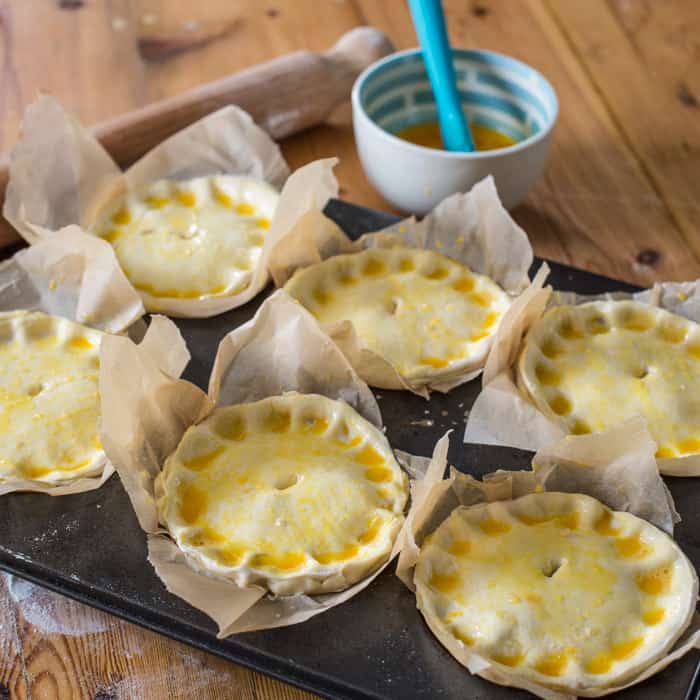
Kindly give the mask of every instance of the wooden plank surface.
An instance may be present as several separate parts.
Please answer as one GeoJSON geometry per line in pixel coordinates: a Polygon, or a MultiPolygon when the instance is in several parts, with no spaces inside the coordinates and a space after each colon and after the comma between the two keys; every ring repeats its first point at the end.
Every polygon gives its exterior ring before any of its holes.
{"type": "MultiPolygon", "coordinates": [[[[695,0],[478,0],[450,0],[445,3],[453,44],[506,52],[539,68],[553,83],[559,96],[561,112],[549,163],[537,190],[513,213],[527,231],[538,254],[643,285],[659,279],[686,279],[700,276],[700,4],[695,0]]],[[[0,151],[6,152],[15,140],[22,111],[40,90],[56,94],[86,125],[301,47],[323,51],[352,26],[370,23],[387,32],[399,49],[416,45],[404,0],[271,0],[267,2],[221,0],[0,0],[0,151]]],[[[304,698],[310,695],[165,639],[21,581],[0,580],[0,698],[211,698],[304,698]]],[[[286,140],[282,147],[293,168],[318,157],[340,156],[338,173],[344,198],[369,206],[389,208],[366,181],[355,152],[347,110],[341,110],[332,123],[286,140]]]]}

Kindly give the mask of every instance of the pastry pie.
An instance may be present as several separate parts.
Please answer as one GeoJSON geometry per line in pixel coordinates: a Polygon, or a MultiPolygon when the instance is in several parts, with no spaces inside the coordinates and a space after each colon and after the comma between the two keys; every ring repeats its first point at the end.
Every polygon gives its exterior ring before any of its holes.
{"type": "Polygon", "coordinates": [[[215,410],[206,420],[188,429],[175,452],[167,460],[156,486],[160,519],[195,568],[217,576],[231,579],[241,586],[260,584],[275,594],[321,593],[341,590],[365,577],[387,560],[402,522],[407,496],[407,477],[396,462],[385,436],[346,404],[317,395],[287,394],[215,410]]]}
{"type": "Polygon", "coordinates": [[[98,393],[99,351],[102,333],[68,320],[39,312],[16,311],[0,313],[0,432],[0,481],[22,479],[58,485],[80,477],[93,476],[102,472],[106,459],[98,438],[99,398],[98,393]]]}
{"type": "Polygon", "coordinates": [[[363,345],[390,363],[404,379],[416,385],[482,367],[493,335],[510,302],[507,294],[488,277],[472,273],[468,268],[431,250],[400,247],[368,249],[355,254],[339,255],[296,272],[284,288],[313,314],[325,329],[344,321],[350,321],[363,345]]]}
{"type": "Polygon", "coordinates": [[[650,305],[631,301],[602,301],[573,306],[555,307],[546,312],[530,331],[518,362],[518,384],[542,412],[575,434],[604,430],[633,416],[643,415],[658,446],[657,457],[666,458],[700,453],[700,327],[687,319],[650,305]]]}
{"type": "Polygon", "coordinates": [[[127,277],[147,300],[160,298],[195,299],[235,295],[247,288],[261,259],[265,236],[277,206],[278,192],[266,182],[245,176],[219,175],[177,182],[168,180],[156,181],[144,191],[130,193],[112,206],[93,228],[94,232],[111,244],[127,277]]]}
{"type": "Polygon", "coordinates": [[[497,682],[516,686],[533,683],[583,696],[625,683],[667,653],[690,622],[697,597],[697,578],[692,565],[672,539],[651,524],[631,514],[611,511],[597,500],[585,495],[546,492],[528,495],[516,500],[458,507],[424,542],[415,572],[418,606],[432,631],[455,656],[474,653],[490,663],[480,674],[497,682]]]}

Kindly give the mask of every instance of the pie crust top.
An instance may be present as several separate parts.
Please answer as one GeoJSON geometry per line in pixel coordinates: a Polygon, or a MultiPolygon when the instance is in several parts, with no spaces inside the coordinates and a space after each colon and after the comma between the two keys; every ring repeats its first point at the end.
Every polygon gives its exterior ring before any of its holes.
{"type": "Polygon", "coordinates": [[[482,367],[495,331],[510,302],[508,295],[488,277],[471,272],[467,267],[431,250],[400,247],[367,249],[359,253],[336,256],[297,271],[284,288],[297,299],[327,328],[344,321],[351,321],[361,341],[371,350],[385,359],[408,381],[418,384],[437,378],[482,367]]]}
{"type": "Polygon", "coordinates": [[[105,458],[98,436],[99,402],[98,390],[99,352],[102,333],[66,319],[35,311],[15,311],[0,313],[0,398],[0,480],[20,479],[54,484],[101,473],[105,458]]]}
{"type": "Polygon", "coordinates": [[[159,298],[194,299],[236,295],[247,288],[261,259],[265,236],[277,206],[278,192],[266,182],[245,176],[217,175],[182,181],[158,180],[144,190],[129,193],[114,203],[94,226],[92,231],[111,244],[126,275],[134,286],[147,297],[159,298]]]}
{"type": "Polygon", "coordinates": [[[243,585],[259,584],[276,594],[315,593],[339,591],[364,578],[387,560],[400,527],[408,494],[407,477],[397,463],[384,435],[345,403],[317,395],[290,393],[252,403],[220,408],[201,423],[188,429],[176,451],[167,461],[157,483],[159,516],[194,567],[243,585]]]}
{"type": "Polygon", "coordinates": [[[671,538],[648,522],[628,513],[614,512],[595,499],[585,495],[543,492],[513,500],[458,508],[424,542],[415,572],[418,605],[432,631],[454,653],[467,649],[489,660],[508,682],[517,685],[518,678],[580,694],[616,685],[640,672],[667,652],[691,621],[697,596],[697,578],[691,563],[671,538]]]}
{"type": "Polygon", "coordinates": [[[602,301],[573,306],[555,307],[546,312],[531,329],[518,362],[518,381],[520,386],[542,412],[574,434],[605,430],[633,416],[643,415],[658,446],[657,457],[668,458],[700,453],[700,327],[687,319],[650,305],[631,301],[602,301]]]}

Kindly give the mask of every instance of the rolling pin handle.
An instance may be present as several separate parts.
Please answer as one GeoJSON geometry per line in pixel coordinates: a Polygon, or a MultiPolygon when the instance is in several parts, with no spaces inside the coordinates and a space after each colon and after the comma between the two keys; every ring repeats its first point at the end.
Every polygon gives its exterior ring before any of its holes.
{"type": "Polygon", "coordinates": [[[373,63],[395,51],[393,44],[385,34],[375,28],[367,26],[361,26],[344,33],[325,54],[330,60],[343,62],[352,68],[353,73],[358,75],[373,63]]]}

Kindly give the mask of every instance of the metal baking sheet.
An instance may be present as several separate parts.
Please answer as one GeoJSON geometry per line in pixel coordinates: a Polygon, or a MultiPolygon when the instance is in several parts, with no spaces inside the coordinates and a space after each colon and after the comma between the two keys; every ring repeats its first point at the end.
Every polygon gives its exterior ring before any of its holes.
{"type": "MultiPolygon", "coordinates": [[[[167,592],[146,560],[145,536],[138,526],[129,501],[116,475],[102,489],[82,494],[52,498],[44,495],[12,494],[0,498],[0,568],[155,631],[330,698],[359,699],[438,698],[448,700],[522,698],[532,697],[528,693],[491,684],[471,675],[453,660],[427,629],[415,607],[415,597],[397,580],[390,566],[371,586],[351,601],[300,625],[217,640],[213,622],[183,601],[167,592]]],[[[378,391],[378,397],[392,446],[418,454],[429,455],[437,439],[448,429],[453,429],[449,460],[459,468],[479,476],[498,467],[527,468],[531,453],[510,449],[461,445],[464,417],[479,391],[478,379],[445,395],[435,394],[429,402],[405,392],[378,391]]],[[[194,356],[184,376],[202,387],[206,385],[218,341],[227,332],[250,318],[259,304],[260,297],[248,305],[212,319],[177,321],[194,356]]],[[[683,521],[677,529],[677,539],[696,567],[700,568],[700,479],[667,479],[683,521]]],[[[617,696],[645,700],[682,698],[690,682],[699,654],[693,652],[650,680],[617,696]]],[[[352,236],[387,225],[395,219],[385,214],[334,200],[326,211],[352,236]]],[[[556,288],[591,293],[632,288],[627,284],[552,263],[551,281],[556,288]]]]}

